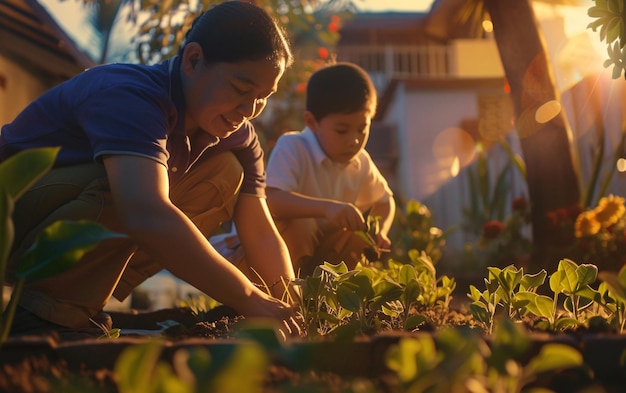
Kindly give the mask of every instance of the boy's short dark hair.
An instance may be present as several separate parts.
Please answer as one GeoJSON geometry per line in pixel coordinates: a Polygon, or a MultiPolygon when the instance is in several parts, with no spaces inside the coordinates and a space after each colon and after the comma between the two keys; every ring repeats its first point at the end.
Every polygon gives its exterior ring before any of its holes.
{"type": "Polygon", "coordinates": [[[340,62],[323,67],[312,74],[308,82],[306,93],[306,110],[312,113],[316,120],[319,121],[328,115],[338,113],[352,113],[368,109],[373,117],[376,111],[377,103],[377,94],[374,86],[367,72],[357,65],[349,62],[340,62]]]}

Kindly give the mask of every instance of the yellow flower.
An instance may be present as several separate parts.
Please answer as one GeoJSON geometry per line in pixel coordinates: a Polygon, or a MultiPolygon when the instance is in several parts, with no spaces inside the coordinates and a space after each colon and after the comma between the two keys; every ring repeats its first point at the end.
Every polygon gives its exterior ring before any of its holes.
{"type": "Polygon", "coordinates": [[[587,236],[592,236],[598,233],[601,229],[601,225],[593,211],[586,211],[578,215],[575,224],[575,237],[579,238],[587,236]]]}
{"type": "Polygon", "coordinates": [[[597,206],[594,210],[596,219],[603,227],[608,227],[614,224],[623,216],[626,211],[626,207],[624,205],[625,200],[624,198],[611,195],[601,198],[597,206]]]}

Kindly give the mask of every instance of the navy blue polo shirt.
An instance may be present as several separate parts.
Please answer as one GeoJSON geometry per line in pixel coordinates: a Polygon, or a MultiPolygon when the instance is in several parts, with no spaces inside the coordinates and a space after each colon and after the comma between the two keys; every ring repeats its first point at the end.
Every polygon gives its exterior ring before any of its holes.
{"type": "MultiPolygon", "coordinates": [[[[177,70],[180,62],[176,58],[157,65],[111,64],[96,66],[49,90],[29,105],[11,123],[4,125],[0,134],[0,162],[22,150],[39,147],[61,146],[55,163],[56,167],[99,161],[102,156],[120,154],[141,156],[153,159],[167,167],[172,183],[176,182],[192,165],[189,144],[185,134],[184,100],[178,72],[169,72],[170,61],[174,61],[172,69],[177,70]]],[[[203,152],[199,159],[229,150],[236,155],[244,169],[244,180],[241,193],[264,196],[265,178],[262,149],[252,123],[246,122],[242,127],[227,138],[221,140],[206,133],[194,150],[203,152]]]]}

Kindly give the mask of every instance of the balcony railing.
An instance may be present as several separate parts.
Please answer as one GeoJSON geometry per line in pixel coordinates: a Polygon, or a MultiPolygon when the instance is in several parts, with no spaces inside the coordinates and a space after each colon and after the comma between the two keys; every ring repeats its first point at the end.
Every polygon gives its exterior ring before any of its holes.
{"type": "Polygon", "coordinates": [[[453,50],[450,46],[442,45],[381,45],[377,46],[365,45],[353,46],[339,46],[338,51],[338,60],[356,63],[366,70],[371,76],[377,88],[385,86],[387,82],[393,78],[402,79],[416,78],[433,79],[443,79],[452,77],[451,59],[453,55],[453,50]]]}

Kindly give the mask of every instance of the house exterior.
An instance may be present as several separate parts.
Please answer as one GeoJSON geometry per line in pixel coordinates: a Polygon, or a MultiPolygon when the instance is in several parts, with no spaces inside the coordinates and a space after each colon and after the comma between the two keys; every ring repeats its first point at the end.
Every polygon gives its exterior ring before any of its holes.
{"type": "Polygon", "coordinates": [[[77,48],[75,44],[57,24],[37,0],[2,0],[0,4],[0,124],[4,124],[12,120],[24,106],[51,87],[93,65],[93,61],[77,48]]]}
{"type": "MultiPolygon", "coordinates": [[[[369,72],[379,92],[379,106],[367,148],[387,178],[400,200],[414,199],[426,204],[432,212],[436,225],[442,229],[457,227],[447,242],[452,255],[460,254],[465,243],[476,240],[477,233],[466,233],[459,228],[465,223],[464,210],[469,208],[469,176],[475,165],[478,140],[489,152],[489,167],[493,182],[510,160],[496,141],[504,135],[515,153],[519,153],[506,81],[495,42],[488,29],[479,34],[462,25],[452,25],[446,15],[446,7],[460,0],[437,0],[429,13],[358,13],[343,25],[337,51],[337,60],[356,62],[369,72]]],[[[95,64],[91,56],[72,39],[43,6],[47,0],[2,0],[0,4],[0,125],[11,121],[24,106],[49,88],[95,64]]],[[[588,38],[572,38],[566,34],[568,18],[538,1],[534,5],[541,13],[540,23],[547,42],[551,60],[559,70],[555,77],[562,92],[562,102],[572,126],[574,147],[579,151],[580,171],[586,179],[590,176],[592,160],[588,152],[599,126],[612,130],[606,141],[608,151],[615,148],[620,142],[624,101],[624,82],[607,78],[588,38]],[[588,112],[574,110],[589,107],[591,92],[596,106],[603,111],[602,124],[588,112]],[[581,75],[593,75],[580,83],[581,75]]],[[[525,181],[512,170],[508,199],[526,195],[525,181]]],[[[611,183],[609,191],[626,196],[626,181],[611,183]]],[[[618,171],[616,179],[626,176],[618,171]]]]}
{"type": "MultiPolygon", "coordinates": [[[[438,29],[436,23],[446,23],[446,16],[434,9],[428,14],[357,14],[343,26],[337,52],[337,60],[356,62],[369,72],[379,92],[379,107],[367,148],[388,179],[400,200],[414,199],[427,205],[432,212],[435,224],[442,229],[457,228],[448,239],[448,263],[452,266],[462,263],[464,244],[477,241],[478,232],[470,233],[462,230],[466,220],[464,210],[470,209],[470,171],[475,171],[478,141],[488,152],[488,166],[492,185],[498,175],[511,161],[497,140],[504,137],[515,155],[521,153],[514,125],[514,115],[496,43],[489,29],[478,34],[462,27],[438,29]]],[[[624,109],[624,81],[613,81],[602,67],[602,52],[597,52],[587,33],[568,34],[568,19],[554,7],[538,1],[533,4],[555,73],[555,78],[562,95],[561,104],[572,127],[572,140],[583,189],[592,169],[591,145],[596,142],[599,127],[607,127],[606,149],[611,152],[618,146],[624,109]],[[595,108],[591,108],[589,97],[594,97],[595,108]]],[[[511,168],[506,208],[509,213],[512,199],[527,196],[526,184],[520,173],[511,168]]],[[[626,196],[625,182],[613,181],[607,191],[626,196]]],[[[607,154],[604,171],[609,172],[614,165],[611,154],[607,154]]],[[[586,16],[586,7],[577,7],[573,12],[586,16]]],[[[617,171],[614,175],[616,180],[626,175],[617,171]]],[[[434,6],[446,6],[446,1],[437,1],[434,6]]],[[[590,21],[578,20],[581,29],[590,21]]]]}

